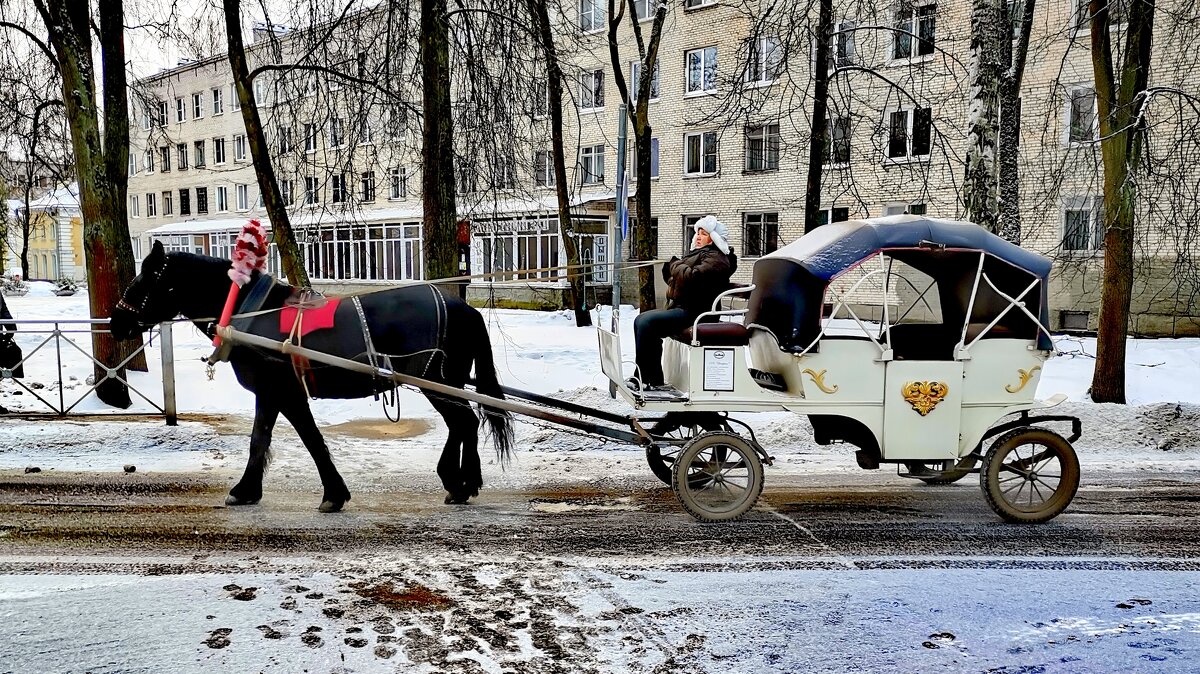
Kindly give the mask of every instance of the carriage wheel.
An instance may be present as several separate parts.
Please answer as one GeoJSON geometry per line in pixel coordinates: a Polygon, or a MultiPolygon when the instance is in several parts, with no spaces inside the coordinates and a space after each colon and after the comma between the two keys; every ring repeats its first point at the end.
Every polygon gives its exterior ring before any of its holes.
{"type": "Polygon", "coordinates": [[[975,467],[979,460],[979,455],[974,453],[963,457],[956,461],[932,462],[904,462],[910,473],[908,477],[920,480],[929,485],[937,486],[953,484],[969,474],[975,467]],[[930,475],[921,475],[927,471],[930,475]]]}
{"type": "Polygon", "coordinates": [[[672,469],[684,443],[706,431],[728,431],[732,429],[720,415],[712,413],[686,413],[672,412],[659,419],[648,431],[653,436],[679,441],[675,444],[666,444],[652,443],[645,448],[647,461],[654,475],[665,484],[672,485],[672,469]]]}
{"type": "Polygon", "coordinates": [[[1048,521],[1063,511],[1071,502],[1078,488],[1080,473],[1078,458],[1070,443],[1059,435],[1046,429],[1027,427],[1013,430],[1003,435],[990,447],[983,460],[980,476],[983,493],[992,509],[1008,522],[1037,523],[1048,521]]]}
{"type": "Polygon", "coordinates": [[[702,521],[727,521],[739,518],[755,505],[763,489],[763,470],[760,458],[755,448],[743,438],[731,432],[718,431],[704,433],[687,444],[674,464],[672,486],[681,504],[687,512],[702,521]]]}

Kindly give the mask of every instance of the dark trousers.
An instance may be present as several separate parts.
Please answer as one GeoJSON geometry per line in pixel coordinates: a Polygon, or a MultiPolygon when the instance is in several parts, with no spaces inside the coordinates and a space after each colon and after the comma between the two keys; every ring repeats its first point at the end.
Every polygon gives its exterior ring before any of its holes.
{"type": "Polygon", "coordinates": [[[639,315],[634,324],[636,359],[642,383],[648,386],[661,385],[665,382],[661,364],[663,348],[662,340],[680,333],[692,325],[696,316],[683,309],[671,309],[647,311],[639,315]]]}

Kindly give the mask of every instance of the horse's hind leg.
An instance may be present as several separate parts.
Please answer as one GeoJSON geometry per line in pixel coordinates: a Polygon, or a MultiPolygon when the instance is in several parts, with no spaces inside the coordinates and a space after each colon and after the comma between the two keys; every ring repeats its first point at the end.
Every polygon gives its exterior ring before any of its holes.
{"type": "Polygon", "coordinates": [[[261,395],[256,397],[256,411],[251,435],[249,456],[245,471],[241,479],[231,490],[225,500],[226,506],[247,505],[256,503],[261,499],[264,473],[269,461],[269,453],[273,429],[280,411],[274,402],[261,395]]]}
{"type": "Polygon", "coordinates": [[[313,458],[323,485],[323,500],[319,507],[320,512],[338,512],[351,497],[349,491],[334,464],[322,435],[317,427],[307,400],[299,399],[281,408],[282,412],[294,428],[313,458]]]}
{"type": "Polygon", "coordinates": [[[443,418],[447,426],[448,432],[447,440],[437,466],[437,472],[447,493],[445,503],[463,504],[473,495],[473,490],[469,485],[465,453],[469,446],[473,451],[475,442],[469,439],[474,437],[477,422],[469,406],[454,400],[429,396],[430,402],[443,418]]]}

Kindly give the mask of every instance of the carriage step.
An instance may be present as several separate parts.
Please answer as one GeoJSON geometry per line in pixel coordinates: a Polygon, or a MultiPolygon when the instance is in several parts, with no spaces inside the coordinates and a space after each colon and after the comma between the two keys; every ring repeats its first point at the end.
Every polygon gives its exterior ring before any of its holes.
{"type": "Polygon", "coordinates": [[[648,401],[674,401],[687,400],[687,395],[679,390],[672,387],[665,387],[643,390],[638,393],[643,400],[648,401]]]}

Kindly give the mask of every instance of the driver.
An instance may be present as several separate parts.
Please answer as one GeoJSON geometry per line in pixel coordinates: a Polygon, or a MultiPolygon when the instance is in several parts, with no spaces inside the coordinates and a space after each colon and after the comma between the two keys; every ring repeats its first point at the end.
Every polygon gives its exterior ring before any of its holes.
{"type": "Polygon", "coordinates": [[[736,258],[727,241],[727,228],[713,216],[709,215],[695,223],[695,232],[690,251],[682,258],[674,257],[662,267],[663,278],[668,284],[668,309],[647,311],[638,316],[634,323],[636,358],[640,378],[634,377],[627,382],[633,390],[666,390],[661,363],[663,339],[679,333],[691,326],[699,314],[711,310],[715,298],[729,287],[730,278],[736,270],[736,258]]]}

